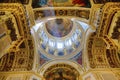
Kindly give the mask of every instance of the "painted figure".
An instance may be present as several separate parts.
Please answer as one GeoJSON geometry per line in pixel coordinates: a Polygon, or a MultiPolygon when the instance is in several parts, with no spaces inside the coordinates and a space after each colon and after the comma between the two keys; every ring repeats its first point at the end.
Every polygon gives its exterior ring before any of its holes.
{"type": "Polygon", "coordinates": [[[81,6],[85,6],[85,1],[83,0],[73,0],[72,3],[72,4],[81,6]]]}

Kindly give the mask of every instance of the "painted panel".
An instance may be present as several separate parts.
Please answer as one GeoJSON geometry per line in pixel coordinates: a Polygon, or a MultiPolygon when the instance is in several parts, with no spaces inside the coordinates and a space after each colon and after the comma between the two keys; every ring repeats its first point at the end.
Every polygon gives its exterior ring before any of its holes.
{"type": "Polygon", "coordinates": [[[90,7],[90,1],[88,0],[34,0],[32,5],[33,5],[34,8],[39,7],[68,7],[72,6],[83,7],[90,7]]]}
{"type": "Polygon", "coordinates": [[[77,70],[72,67],[72,66],[65,64],[56,64],[52,66],[51,66],[45,71],[44,76],[46,79],[47,80],[78,80],[78,75],[80,74],[76,71],[77,70]]]}

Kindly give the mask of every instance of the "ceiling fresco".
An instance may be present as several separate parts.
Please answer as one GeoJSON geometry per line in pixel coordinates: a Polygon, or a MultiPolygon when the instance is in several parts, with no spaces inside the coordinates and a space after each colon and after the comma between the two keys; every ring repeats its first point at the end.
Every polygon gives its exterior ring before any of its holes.
{"type": "Polygon", "coordinates": [[[39,51],[38,52],[39,56],[38,54],[39,64],[40,67],[45,63],[50,60],[49,58],[45,56],[39,51]]]}
{"type": "Polygon", "coordinates": [[[83,51],[80,51],[77,55],[70,59],[73,60],[79,64],[82,65],[82,61],[84,61],[82,59],[83,51]]]}
{"type": "Polygon", "coordinates": [[[52,66],[51,66],[45,71],[44,76],[46,80],[78,80],[78,75],[79,75],[78,71],[71,66],[66,64],[56,64],[52,66]]]}
{"type": "Polygon", "coordinates": [[[43,7],[71,7],[75,6],[80,7],[90,7],[90,1],[88,0],[34,0],[32,6],[34,7],[32,8],[43,7]]]}
{"type": "Polygon", "coordinates": [[[66,69],[60,68],[58,69],[56,69],[51,72],[46,76],[46,80],[76,80],[76,75],[71,71],[66,69]]]}
{"type": "Polygon", "coordinates": [[[63,37],[70,33],[70,31],[71,31],[73,26],[73,22],[71,20],[67,19],[66,19],[58,18],[60,19],[51,20],[46,23],[46,28],[49,34],[50,34],[55,37],[63,37]]]}

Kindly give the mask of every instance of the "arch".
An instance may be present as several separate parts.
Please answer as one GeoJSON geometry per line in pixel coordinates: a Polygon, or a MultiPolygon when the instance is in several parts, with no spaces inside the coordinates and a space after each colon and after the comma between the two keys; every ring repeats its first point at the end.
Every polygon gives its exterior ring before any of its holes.
{"type": "Polygon", "coordinates": [[[50,61],[45,64],[39,68],[38,73],[43,76],[46,70],[51,66],[58,64],[64,64],[68,65],[72,67],[77,71],[78,71],[79,74],[81,74],[85,71],[84,70],[81,65],[80,65],[73,61],[67,60],[54,60],[50,61]]]}

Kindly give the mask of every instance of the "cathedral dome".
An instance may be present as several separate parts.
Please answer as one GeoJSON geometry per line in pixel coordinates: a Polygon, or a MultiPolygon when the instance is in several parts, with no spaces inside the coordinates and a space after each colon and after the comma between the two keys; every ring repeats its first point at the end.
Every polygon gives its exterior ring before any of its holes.
{"type": "Polygon", "coordinates": [[[37,35],[39,39],[38,38],[39,48],[40,52],[44,55],[48,57],[53,59],[55,58],[59,59],[64,58],[68,58],[72,57],[77,54],[79,53],[82,48],[81,43],[82,43],[83,31],[84,31],[82,27],[78,22],[73,20],[69,18],[54,18],[47,20],[48,21],[42,23],[37,31],[37,35]]]}

